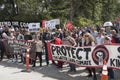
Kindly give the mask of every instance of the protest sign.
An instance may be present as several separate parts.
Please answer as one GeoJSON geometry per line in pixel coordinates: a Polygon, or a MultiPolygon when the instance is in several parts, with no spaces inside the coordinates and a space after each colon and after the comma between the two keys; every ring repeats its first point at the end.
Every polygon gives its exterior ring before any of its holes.
{"type": "Polygon", "coordinates": [[[51,44],[50,46],[50,50],[49,54],[53,55],[51,56],[52,58],[50,59],[55,60],[66,62],[67,62],[78,65],[78,66],[91,67],[102,67],[103,63],[104,60],[108,62],[107,63],[108,67],[119,69],[120,69],[120,45],[99,45],[95,46],[83,47],[75,47],[64,45],[59,45],[51,44]]]}
{"type": "Polygon", "coordinates": [[[54,29],[56,25],[59,25],[60,24],[60,20],[58,19],[55,19],[51,20],[45,22],[45,27],[49,27],[50,29],[54,29]]]}
{"type": "Polygon", "coordinates": [[[54,29],[55,28],[55,24],[53,20],[52,22],[50,21],[46,21],[45,23],[45,27],[47,27],[51,29],[54,29]]]}
{"type": "Polygon", "coordinates": [[[49,21],[54,22],[55,25],[59,25],[60,23],[60,19],[54,19],[49,21]]]}
{"type": "Polygon", "coordinates": [[[29,23],[28,26],[29,32],[39,32],[40,30],[40,23],[29,23]]]}

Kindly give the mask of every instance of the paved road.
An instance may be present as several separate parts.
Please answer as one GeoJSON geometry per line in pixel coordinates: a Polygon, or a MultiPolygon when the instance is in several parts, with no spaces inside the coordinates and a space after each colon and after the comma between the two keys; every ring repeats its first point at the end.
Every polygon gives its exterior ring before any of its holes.
{"type": "MultiPolygon", "coordinates": [[[[92,78],[90,78],[84,77],[88,74],[86,70],[85,69],[85,68],[78,67],[77,70],[77,72],[75,73],[69,73],[67,72],[69,69],[70,68],[66,66],[68,65],[63,65],[65,66],[61,69],[58,69],[56,66],[52,64],[48,66],[45,65],[45,63],[43,63],[43,67],[40,67],[38,66],[34,68],[30,67],[31,71],[30,73],[22,72],[21,71],[25,69],[25,65],[19,63],[15,63],[5,60],[2,62],[0,62],[0,80],[92,80],[92,78]]],[[[118,71],[115,70],[115,75],[116,79],[114,80],[120,80],[120,75],[119,77],[120,71],[116,70],[118,71]]],[[[98,80],[100,80],[99,77],[100,79],[99,73],[97,73],[98,80]]],[[[37,65],[39,65],[38,63],[37,65]]]]}

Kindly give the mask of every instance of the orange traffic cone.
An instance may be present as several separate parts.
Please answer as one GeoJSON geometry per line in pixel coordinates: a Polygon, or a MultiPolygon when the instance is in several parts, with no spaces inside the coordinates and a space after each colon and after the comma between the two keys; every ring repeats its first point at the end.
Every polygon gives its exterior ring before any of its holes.
{"type": "Polygon", "coordinates": [[[29,51],[29,46],[27,49],[26,60],[26,71],[30,70],[29,69],[29,62],[30,58],[29,51]]]}
{"type": "Polygon", "coordinates": [[[29,52],[30,48],[28,47],[27,47],[26,60],[26,69],[21,71],[22,72],[31,72],[29,68],[29,62],[30,56],[29,52]]]}
{"type": "Polygon", "coordinates": [[[104,61],[103,70],[102,71],[101,80],[108,80],[108,76],[107,65],[106,61],[104,61]]]}

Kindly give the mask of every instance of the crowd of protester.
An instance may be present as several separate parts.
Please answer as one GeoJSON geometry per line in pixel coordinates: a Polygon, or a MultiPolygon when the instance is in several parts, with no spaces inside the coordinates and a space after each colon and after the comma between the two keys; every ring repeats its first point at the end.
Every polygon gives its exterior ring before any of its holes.
{"type": "MultiPolygon", "coordinates": [[[[46,66],[47,65],[49,65],[48,53],[47,46],[47,42],[50,42],[58,45],[65,44],[72,46],[78,47],[87,46],[91,46],[103,44],[115,44],[120,43],[120,30],[118,30],[112,26],[108,26],[104,27],[105,26],[100,26],[94,27],[96,26],[79,27],[75,27],[71,30],[65,29],[64,28],[54,29],[45,28],[44,27],[43,32],[36,32],[31,34],[28,30],[28,28],[11,27],[1,26],[0,27],[0,39],[15,39],[19,40],[34,41],[32,42],[36,43],[36,58],[32,62],[33,67],[37,66],[36,65],[37,56],[39,59],[40,66],[42,66],[42,55],[44,55],[45,55],[46,66]],[[45,49],[45,50],[44,54],[43,53],[43,49],[45,49]]],[[[96,69],[94,68],[86,68],[87,71],[88,69],[88,77],[94,77],[94,80],[97,80],[96,73],[96,69]]],[[[5,53],[4,45],[0,41],[0,51],[1,49],[0,57],[0,61],[2,61],[4,57],[5,53]]],[[[76,66],[73,64],[69,64],[70,68],[69,72],[76,72],[76,66]]],[[[65,63],[58,61],[56,64],[55,61],[52,61],[52,63],[57,65],[59,67],[57,68],[62,68],[62,67],[64,64],[65,63]]],[[[113,79],[114,79],[114,71],[111,69],[109,69],[110,74],[110,78],[113,79]]],[[[8,60],[10,58],[13,58],[17,60],[18,55],[13,55],[11,56],[7,56],[8,60]]],[[[25,60],[23,59],[23,55],[20,55],[21,59],[20,63],[21,62],[25,63],[25,60]]]]}

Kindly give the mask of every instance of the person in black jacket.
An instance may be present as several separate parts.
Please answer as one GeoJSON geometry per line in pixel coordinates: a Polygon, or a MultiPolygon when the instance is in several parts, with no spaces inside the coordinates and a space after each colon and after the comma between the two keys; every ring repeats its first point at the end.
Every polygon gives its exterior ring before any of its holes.
{"type": "Polygon", "coordinates": [[[46,28],[44,33],[43,34],[43,40],[45,48],[45,52],[46,64],[49,65],[48,52],[47,45],[47,41],[48,43],[51,39],[51,34],[48,28],[46,28]]]}

